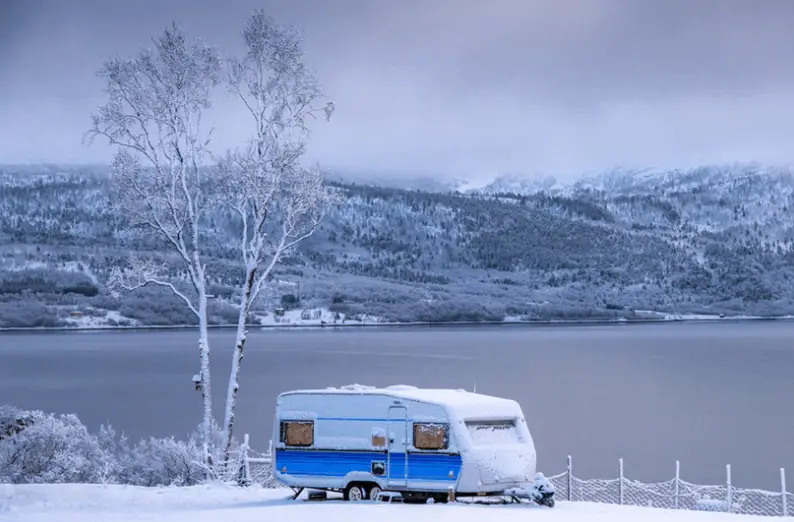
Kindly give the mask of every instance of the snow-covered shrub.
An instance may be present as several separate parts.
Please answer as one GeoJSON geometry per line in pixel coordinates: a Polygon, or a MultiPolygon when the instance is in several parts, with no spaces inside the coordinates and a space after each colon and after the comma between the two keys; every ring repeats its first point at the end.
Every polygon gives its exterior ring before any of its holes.
{"type": "MultiPolygon", "coordinates": [[[[75,415],[55,415],[37,411],[27,411],[0,404],[0,483],[49,483],[68,482],[122,484],[145,486],[188,486],[204,482],[208,475],[203,457],[204,447],[201,425],[184,441],[173,438],[149,438],[132,445],[124,435],[118,435],[111,426],[101,426],[97,434],[91,434],[75,415]]],[[[235,480],[239,464],[234,460],[228,468],[221,464],[222,447],[225,440],[223,432],[216,424],[211,429],[212,439],[209,443],[216,466],[209,475],[219,480],[235,480]]],[[[239,446],[235,440],[231,450],[235,456],[239,446]]]]}
{"type": "Polygon", "coordinates": [[[203,451],[193,436],[186,441],[179,441],[170,437],[165,439],[150,438],[141,441],[133,447],[125,450],[119,455],[120,467],[119,479],[121,483],[143,486],[188,486],[197,484],[203,481],[206,475],[203,463],[203,451]]]}
{"type": "Polygon", "coordinates": [[[25,483],[102,482],[107,475],[103,476],[106,462],[114,460],[114,455],[106,453],[101,446],[97,436],[91,434],[75,415],[52,415],[37,411],[24,411],[0,405],[0,482],[25,483]]]}

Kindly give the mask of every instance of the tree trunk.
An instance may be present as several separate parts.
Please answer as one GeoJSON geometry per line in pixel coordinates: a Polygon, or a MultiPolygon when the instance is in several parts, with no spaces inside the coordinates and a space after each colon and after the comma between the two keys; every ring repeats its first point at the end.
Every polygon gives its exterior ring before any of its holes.
{"type": "Polygon", "coordinates": [[[247,315],[250,307],[250,299],[256,271],[256,266],[248,270],[241,297],[236,338],[232,361],[227,395],[225,419],[224,423],[225,437],[224,462],[228,464],[233,440],[233,428],[235,417],[236,400],[239,389],[239,376],[246,338],[247,315]]]}
{"type": "Polygon", "coordinates": [[[200,382],[202,394],[204,414],[202,428],[204,441],[205,462],[208,467],[208,474],[211,473],[211,469],[213,464],[211,442],[212,444],[212,427],[213,423],[211,385],[209,357],[210,348],[208,336],[207,303],[206,291],[199,291],[199,321],[200,337],[199,342],[200,370],[200,382]]]}

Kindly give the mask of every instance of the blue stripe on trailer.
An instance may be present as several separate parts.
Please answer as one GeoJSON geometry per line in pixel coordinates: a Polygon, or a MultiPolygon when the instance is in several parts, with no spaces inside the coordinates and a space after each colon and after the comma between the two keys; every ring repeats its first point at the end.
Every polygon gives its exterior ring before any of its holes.
{"type": "MultiPolygon", "coordinates": [[[[276,449],[274,466],[280,471],[286,467],[286,474],[293,476],[302,476],[340,478],[352,473],[371,473],[371,465],[373,461],[387,462],[386,452],[368,451],[300,450],[290,450],[276,449]]],[[[408,480],[456,482],[462,466],[462,457],[458,454],[418,453],[408,453],[408,480]],[[450,470],[454,475],[450,478],[450,470]]],[[[391,464],[396,473],[392,480],[403,480],[404,453],[391,453],[391,464]]]]}

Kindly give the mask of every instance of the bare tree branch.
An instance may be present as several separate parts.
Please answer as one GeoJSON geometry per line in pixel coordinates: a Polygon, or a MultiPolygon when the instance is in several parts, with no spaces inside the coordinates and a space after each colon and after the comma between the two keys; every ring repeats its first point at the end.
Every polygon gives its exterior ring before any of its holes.
{"type": "Polygon", "coordinates": [[[115,298],[120,296],[119,289],[131,292],[149,285],[165,287],[171,290],[175,296],[181,299],[196,317],[200,317],[199,312],[193,304],[190,298],[176,288],[174,284],[161,275],[165,268],[165,265],[158,267],[152,264],[141,261],[134,261],[130,270],[125,271],[117,267],[113,268],[109,276],[108,283],[108,287],[115,298]]]}

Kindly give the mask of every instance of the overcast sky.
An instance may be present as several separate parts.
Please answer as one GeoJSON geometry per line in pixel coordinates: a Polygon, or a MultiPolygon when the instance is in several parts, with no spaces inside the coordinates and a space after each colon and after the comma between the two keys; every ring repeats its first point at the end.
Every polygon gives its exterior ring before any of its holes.
{"type": "MultiPolygon", "coordinates": [[[[421,172],[449,176],[474,177],[504,173],[556,175],[562,177],[616,167],[671,167],[733,161],[792,162],[794,153],[794,1],[790,0],[252,0],[234,1],[186,0],[0,0],[0,163],[33,162],[106,162],[112,152],[103,142],[87,147],[80,143],[93,109],[105,99],[95,72],[111,54],[132,54],[174,20],[191,33],[232,52],[241,49],[240,28],[251,10],[261,6],[282,22],[299,26],[306,36],[307,57],[338,109],[331,122],[316,130],[306,159],[339,168],[421,172]]],[[[216,145],[223,148],[243,139],[244,124],[226,115],[219,116],[216,145]]]]}

